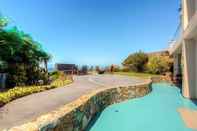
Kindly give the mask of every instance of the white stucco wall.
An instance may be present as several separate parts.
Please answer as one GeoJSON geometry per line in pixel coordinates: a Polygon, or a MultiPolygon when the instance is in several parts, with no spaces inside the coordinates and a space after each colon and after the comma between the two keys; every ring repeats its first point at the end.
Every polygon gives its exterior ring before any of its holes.
{"type": "Polygon", "coordinates": [[[194,55],[195,53],[195,59],[194,57],[195,61],[195,68],[194,66],[195,70],[194,69],[195,72],[195,81],[194,79],[195,83],[195,87],[193,87],[194,89],[195,94],[195,98],[197,98],[197,36],[194,38],[196,38],[195,41],[195,50],[194,55]]]}
{"type": "Polygon", "coordinates": [[[187,27],[189,23],[189,22],[194,14],[197,8],[197,3],[196,5],[197,1],[196,3],[197,0],[182,0],[182,12],[183,16],[182,17],[183,29],[184,31],[187,27]]]}
{"type": "Polygon", "coordinates": [[[196,67],[197,63],[197,44],[195,40],[194,39],[192,40],[184,40],[183,47],[184,64],[183,74],[183,95],[187,98],[197,98],[197,65],[196,67]]]}
{"type": "Polygon", "coordinates": [[[181,33],[187,33],[189,29],[191,35],[185,35],[184,35],[182,43],[183,61],[183,95],[188,98],[197,98],[197,36],[194,35],[197,35],[193,32],[197,31],[196,27],[193,25],[195,25],[193,22],[195,22],[194,16],[197,11],[197,0],[182,0],[182,26],[183,32],[181,33]],[[191,21],[192,19],[192,22],[191,21]]]}

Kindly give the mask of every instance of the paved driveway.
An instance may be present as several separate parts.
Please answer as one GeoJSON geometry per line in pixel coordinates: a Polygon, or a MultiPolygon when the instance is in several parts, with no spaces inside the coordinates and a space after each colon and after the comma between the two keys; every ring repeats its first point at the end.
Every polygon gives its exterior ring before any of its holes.
{"type": "Polygon", "coordinates": [[[92,90],[105,87],[121,86],[130,85],[142,82],[144,81],[141,79],[122,76],[114,75],[89,75],[87,76],[76,76],[74,77],[75,81],[72,84],[65,87],[54,89],[39,93],[34,94],[24,97],[21,98],[11,102],[0,109],[0,129],[4,128],[8,128],[14,126],[30,121],[41,115],[56,109],[57,108],[70,102],[78,98],[82,95],[92,90]]]}

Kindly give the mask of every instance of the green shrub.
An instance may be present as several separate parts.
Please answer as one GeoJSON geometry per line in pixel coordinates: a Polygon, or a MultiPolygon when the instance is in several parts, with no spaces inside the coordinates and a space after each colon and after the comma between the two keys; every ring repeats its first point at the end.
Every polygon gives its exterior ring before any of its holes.
{"type": "Polygon", "coordinates": [[[54,71],[49,74],[53,81],[54,80],[55,80],[59,78],[60,73],[58,71],[54,71]]]}
{"type": "Polygon", "coordinates": [[[32,86],[20,87],[16,87],[5,92],[0,93],[0,106],[1,106],[15,99],[28,95],[35,93],[41,92],[47,90],[55,88],[64,86],[72,82],[71,80],[61,80],[59,79],[55,81],[50,85],[42,86],[32,86]]]}
{"type": "Polygon", "coordinates": [[[113,70],[114,72],[118,72],[122,70],[121,69],[120,66],[116,65],[114,65],[113,70]]]}
{"type": "Polygon", "coordinates": [[[12,64],[14,65],[9,65],[9,71],[7,79],[7,85],[9,85],[9,87],[21,86],[25,85],[25,83],[27,80],[27,71],[26,73],[24,64],[12,64]]]}
{"type": "Polygon", "coordinates": [[[170,70],[172,67],[173,62],[172,61],[168,56],[151,56],[149,59],[149,61],[147,65],[147,70],[149,73],[158,74],[164,74],[162,73],[170,72],[170,70]]]}
{"type": "Polygon", "coordinates": [[[70,81],[72,80],[62,80],[58,79],[54,81],[51,83],[51,86],[57,87],[61,87],[66,85],[72,82],[70,81]]]}
{"type": "Polygon", "coordinates": [[[128,67],[124,67],[120,70],[123,72],[129,72],[130,70],[128,67]]]}
{"type": "Polygon", "coordinates": [[[131,71],[138,72],[143,72],[145,70],[145,66],[148,61],[148,57],[144,52],[140,51],[138,52],[137,52],[133,54],[132,54],[127,58],[126,58],[122,64],[126,67],[130,69],[131,71]]]}

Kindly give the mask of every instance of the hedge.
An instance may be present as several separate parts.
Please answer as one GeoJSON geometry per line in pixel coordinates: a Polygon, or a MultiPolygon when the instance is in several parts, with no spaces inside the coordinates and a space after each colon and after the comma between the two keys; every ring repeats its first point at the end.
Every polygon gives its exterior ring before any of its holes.
{"type": "Polygon", "coordinates": [[[26,96],[31,94],[40,92],[51,89],[61,87],[71,83],[73,81],[69,80],[62,80],[59,79],[55,80],[55,81],[50,84],[52,85],[36,86],[28,86],[20,87],[16,87],[5,92],[0,93],[0,106],[2,106],[9,102],[21,97],[26,96]]]}

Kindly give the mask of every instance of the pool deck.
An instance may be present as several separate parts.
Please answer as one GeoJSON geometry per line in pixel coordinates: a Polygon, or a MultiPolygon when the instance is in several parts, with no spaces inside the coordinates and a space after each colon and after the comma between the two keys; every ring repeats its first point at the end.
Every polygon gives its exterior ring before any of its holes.
{"type": "Polygon", "coordinates": [[[88,130],[91,131],[110,131],[108,130],[115,131],[197,131],[197,105],[196,101],[193,101],[183,98],[178,88],[164,83],[158,84],[153,84],[152,88],[153,88],[152,92],[148,95],[144,97],[126,101],[121,103],[112,105],[105,109],[91,126],[88,130]]]}
{"type": "Polygon", "coordinates": [[[192,110],[187,108],[182,108],[178,109],[178,110],[181,115],[181,116],[185,123],[187,127],[194,129],[197,129],[197,111],[192,110]]]}

